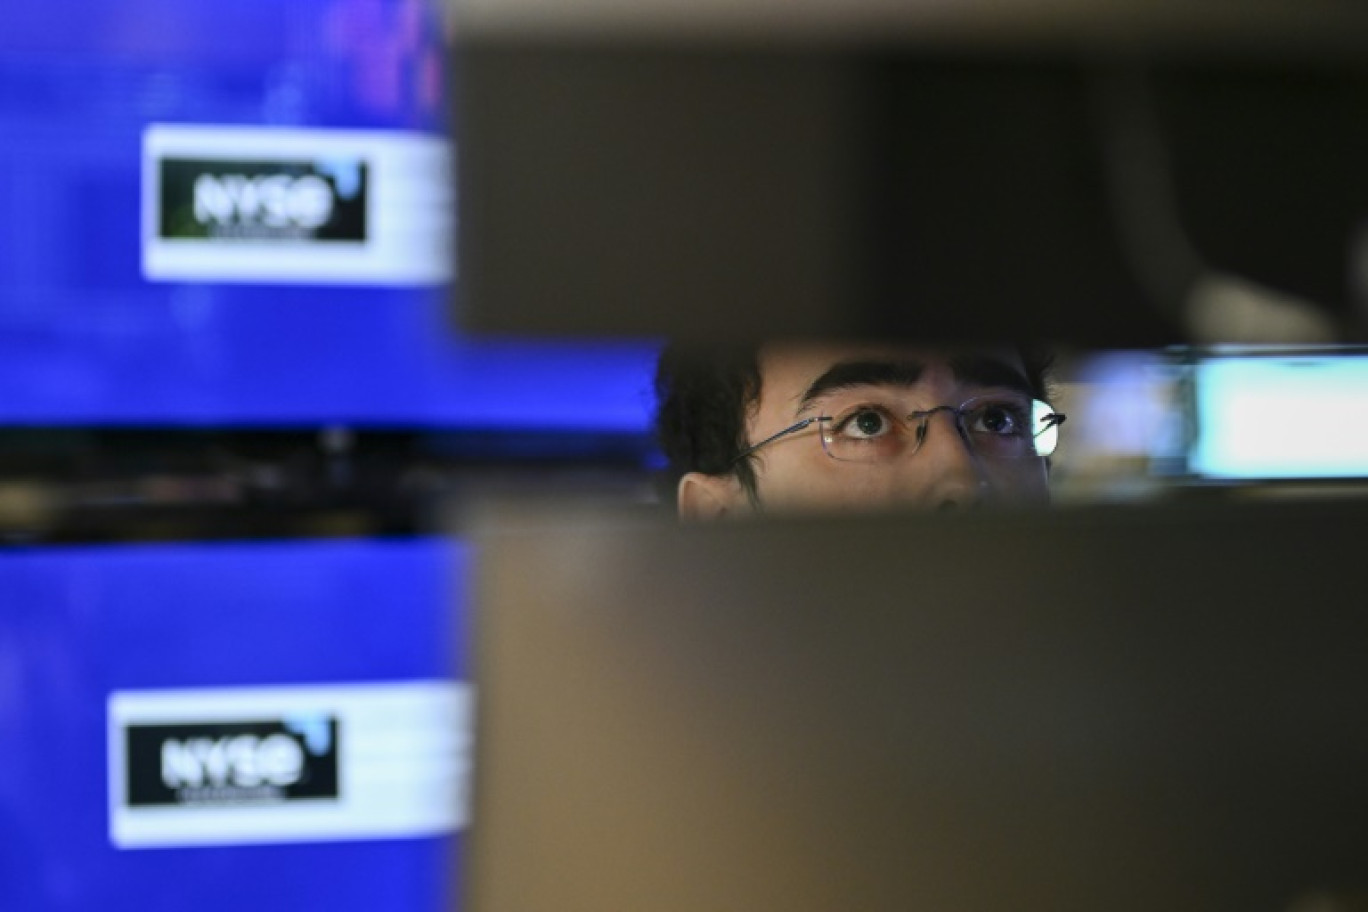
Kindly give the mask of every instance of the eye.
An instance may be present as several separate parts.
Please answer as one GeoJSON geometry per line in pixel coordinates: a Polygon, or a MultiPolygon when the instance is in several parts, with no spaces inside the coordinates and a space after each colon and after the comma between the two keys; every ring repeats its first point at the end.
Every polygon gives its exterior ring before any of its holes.
{"type": "Polygon", "coordinates": [[[894,428],[894,421],[887,411],[879,407],[863,406],[854,410],[847,416],[837,422],[835,429],[836,434],[855,439],[871,439],[881,437],[889,433],[894,428]]]}
{"type": "Polygon", "coordinates": [[[1027,423],[1027,416],[1025,408],[1009,402],[989,402],[976,407],[970,414],[969,431],[1001,437],[1019,436],[1026,433],[1027,423]]]}

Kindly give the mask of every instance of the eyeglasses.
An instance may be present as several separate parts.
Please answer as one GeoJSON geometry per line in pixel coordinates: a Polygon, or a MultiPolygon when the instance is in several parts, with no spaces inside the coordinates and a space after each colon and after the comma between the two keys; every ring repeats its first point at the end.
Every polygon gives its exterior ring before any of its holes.
{"type": "Polygon", "coordinates": [[[868,402],[845,409],[839,414],[807,418],[741,451],[736,462],[773,442],[818,424],[823,448],[830,457],[845,462],[868,463],[888,463],[915,454],[926,437],[931,417],[940,411],[951,413],[960,436],[976,454],[1003,460],[1052,455],[1058,443],[1058,427],[1067,419],[1042,401],[1010,393],[998,393],[971,398],[958,406],[941,405],[902,417],[895,406],[868,402]]]}

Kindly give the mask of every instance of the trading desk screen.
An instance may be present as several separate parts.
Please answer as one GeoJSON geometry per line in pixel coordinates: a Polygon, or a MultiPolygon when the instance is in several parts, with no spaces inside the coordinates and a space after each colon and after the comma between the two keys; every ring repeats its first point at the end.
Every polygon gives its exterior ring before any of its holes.
{"type": "Polygon", "coordinates": [[[469,700],[462,592],[469,552],[445,540],[411,539],[30,548],[0,554],[0,668],[0,848],[0,909],[13,910],[193,909],[210,912],[239,909],[444,910],[456,881],[450,858],[462,831],[469,700]]]}
{"type": "Polygon", "coordinates": [[[479,342],[454,336],[443,313],[452,269],[453,191],[439,4],[422,0],[241,0],[52,0],[7,8],[0,46],[0,424],[371,425],[636,431],[645,425],[644,389],[653,347],[644,343],[479,342]]]}
{"type": "Polygon", "coordinates": [[[1368,351],[1315,349],[1298,352],[1281,352],[1212,354],[1199,360],[1193,369],[1194,438],[1189,454],[1190,469],[1198,477],[1221,480],[1368,479],[1368,432],[1362,419],[1368,414],[1368,351]]]}

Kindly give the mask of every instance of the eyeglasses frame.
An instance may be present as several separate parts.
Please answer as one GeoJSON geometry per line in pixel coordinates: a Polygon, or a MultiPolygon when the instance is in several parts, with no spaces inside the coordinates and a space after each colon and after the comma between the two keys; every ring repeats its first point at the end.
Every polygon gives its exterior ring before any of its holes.
{"type": "MultiPolygon", "coordinates": [[[[950,411],[954,417],[956,428],[962,438],[967,440],[963,426],[964,406],[986,397],[981,395],[968,398],[958,406],[940,405],[924,410],[915,411],[906,417],[909,422],[918,421],[916,452],[924,441],[930,417],[939,411],[950,411]]],[[[835,416],[821,415],[803,419],[788,427],[741,451],[733,460],[734,465],[770,443],[803,430],[815,423],[835,420],[835,416]]],[[[1041,420],[1050,422],[1031,435],[1033,440],[1052,428],[1057,428],[1066,421],[1067,415],[1053,411],[1041,420]]],[[[823,436],[823,450],[831,458],[839,462],[843,461],[831,455],[823,436]]],[[[1039,402],[1051,408],[1044,400],[1032,398],[1032,404],[1039,402]]],[[[1037,454],[1037,458],[1048,458],[1048,455],[1037,454]]]]}

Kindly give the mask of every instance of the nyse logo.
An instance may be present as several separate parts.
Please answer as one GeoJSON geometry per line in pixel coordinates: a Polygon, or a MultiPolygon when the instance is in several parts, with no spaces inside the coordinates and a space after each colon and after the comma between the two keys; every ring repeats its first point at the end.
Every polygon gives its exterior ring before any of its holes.
{"type": "Polygon", "coordinates": [[[230,161],[164,157],[160,161],[159,235],[162,239],[248,241],[365,241],[368,186],[368,167],[360,158],[307,161],[230,161]]]}
{"type": "Polygon", "coordinates": [[[199,737],[184,739],[168,738],[162,741],[161,776],[164,784],[170,789],[212,787],[256,788],[263,785],[286,787],[296,784],[301,778],[305,759],[303,747],[295,738],[277,732],[263,738],[250,734],[219,738],[199,737]]]}
{"type": "Polygon", "coordinates": [[[337,799],[338,793],[337,721],[330,717],[316,716],[297,719],[247,722],[155,725],[131,724],[126,729],[129,806],[281,803],[294,800],[337,799]]]}
{"type": "Polygon", "coordinates": [[[196,178],[193,189],[193,208],[195,221],[202,225],[213,225],[221,228],[235,224],[258,224],[274,229],[294,228],[314,231],[327,224],[334,212],[334,191],[328,183],[316,175],[306,174],[297,177],[285,174],[258,175],[202,173],[196,178]]]}

